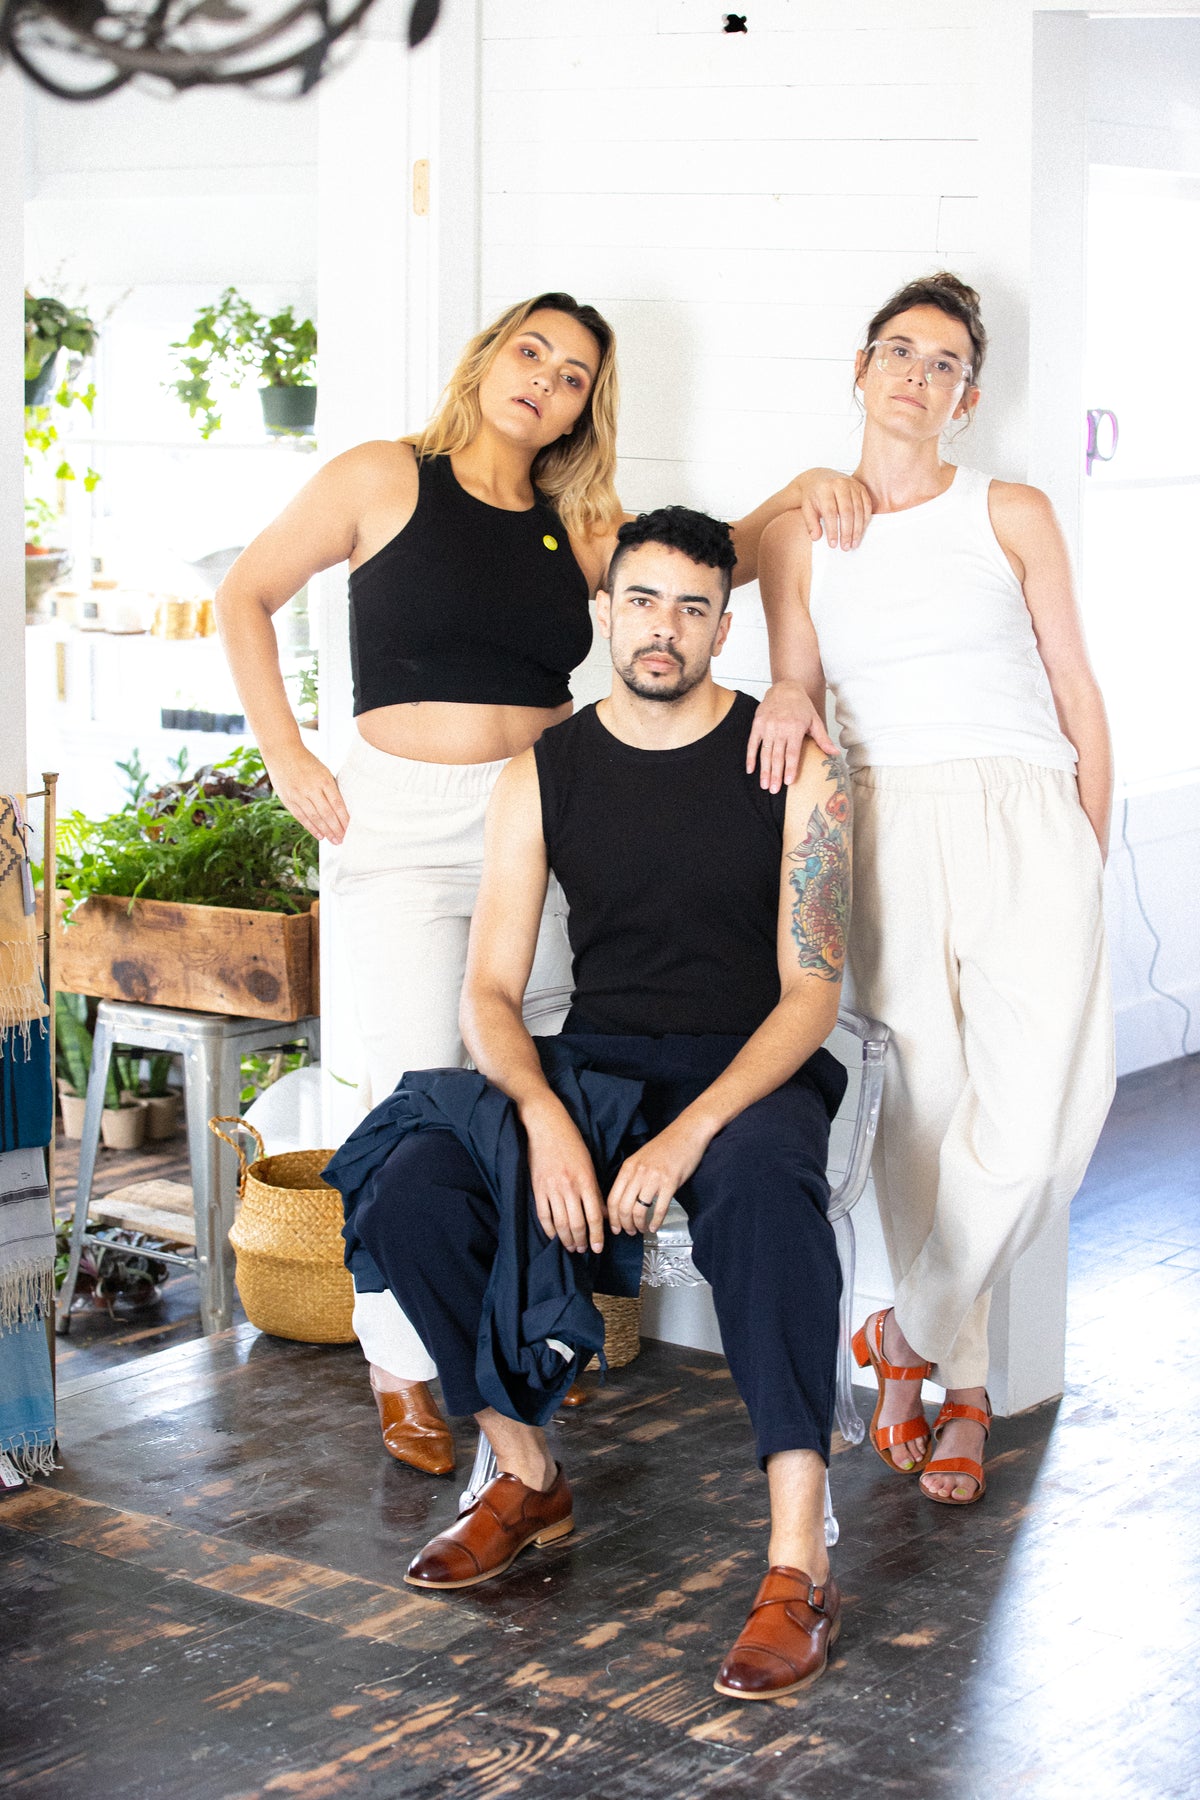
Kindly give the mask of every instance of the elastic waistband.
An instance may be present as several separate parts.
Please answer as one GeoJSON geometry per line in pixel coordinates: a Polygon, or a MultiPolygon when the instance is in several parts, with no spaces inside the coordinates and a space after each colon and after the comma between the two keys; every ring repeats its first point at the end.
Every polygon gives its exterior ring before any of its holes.
{"type": "Polygon", "coordinates": [[[356,732],[343,767],[384,783],[391,789],[401,788],[435,797],[467,799],[487,796],[510,759],[504,758],[488,762],[463,764],[426,762],[399,756],[381,750],[370,744],[356,732]]]}
{"type": "Polygon", "coordinates": [[[1032,763],[1016,757],[958,758],[945,762],[916,765],[878,765],[864,767],[852,773],[853,787],[881,792],[919,794],[995,792],[1018,786],[1043,786],[1076,793],[1076,780],[1073,772],[1062,768],[1032,763]]]}

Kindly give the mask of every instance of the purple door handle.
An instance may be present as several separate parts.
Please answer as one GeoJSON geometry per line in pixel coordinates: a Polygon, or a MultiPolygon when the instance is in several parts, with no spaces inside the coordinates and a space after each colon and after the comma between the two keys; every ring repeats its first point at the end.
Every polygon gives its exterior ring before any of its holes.
{"type": "Polygon", "coordinates": [[[1116,452],[1119,440],[1119,427],[1116,415],[1110,409],[1090,409],[1087,413],[1086,473],[1090,476],[1094,461],[1111,462],[1116,452]],[[1111,430],[1111,442],[1106,454],[1098,448],[1100,427],[1103,420],[1108,420],[1111,430]]]}

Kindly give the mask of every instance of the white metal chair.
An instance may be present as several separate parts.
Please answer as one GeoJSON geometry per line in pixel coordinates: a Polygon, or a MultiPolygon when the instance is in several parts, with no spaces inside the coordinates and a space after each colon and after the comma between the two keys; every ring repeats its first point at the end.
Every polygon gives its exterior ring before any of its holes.
{"type": "Polygon", "coordinates": [[[208,1118],[237,1113],[241,1086],[241,1056],[254,1050],[305,1039],[314,1062],[320,1059],[320,1018],[312,1016],[285,1023],[203,1013],[133,1002],[104,1000],[99,1003],[80,1149],[69,1264],[57,1301],[57,1330],[61,1336],[69,1332],[73,1297],[84,1246],[104,1246],[87,1227],[109,1065],[115,1046],[180,1054],[183,1060],[185,1111],[194,1209],[195,1253],[155,1250],[156,1259],[198,1273],[202,1330],[207,1334],[227,1328],[233,1319],[234,1255],[228,1239],[236,1207],[236,1165],[230,1153],[215,1142],[208,1129],[208,1118]]]}
{"type": "MultiPolygon", "coordinates": [[[[850,1213],[865,1189],[879,1116],[890,1032],[885,1025],[844,1006],[826,1047],[847,1067],[850,1079],[846,1098],[831,1131],[827,1168],[832,1188],[827,1216],[834,1228],[842,1276],[835,1406],[835,1423],[845,1442],[861,1443],[866,1431],[853,1399],[851,1345],[856,1253],[854,1228],[850,1213]]],[[[647,1235],[643,1279],[648,1286],[695,1286],[704,1283],[692,1260],[689,1224],[683,1208],[674,1199],[658,1232],[647,1235]]],[[[468,1506],[497,1472],[496,1457],[487,1438],[481,1433],[469,1482],[459,1499],[462,1509],[468,1506]]],[[[826,1544],[837,1542],[838,1530],[826,1478],[826,1544]]]]}

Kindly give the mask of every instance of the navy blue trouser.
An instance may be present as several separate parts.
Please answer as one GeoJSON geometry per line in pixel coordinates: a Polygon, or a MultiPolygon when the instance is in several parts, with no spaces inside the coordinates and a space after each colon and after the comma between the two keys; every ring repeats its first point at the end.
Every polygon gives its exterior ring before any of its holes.
{"type": "MultiPolygon", "coordinates": [[[[821,1051],[791,1081],[745,1110],[714,1138],[696,1172],[676,1196],[689,1216],[695,1265],[711,1286],[725,1354],[755,1431],[760,1462],[779,1450],[812,1449],[828,1460],[833,1414],[841,1275],[833,1232],[826,1217],[828,1186],[825,1175],[829,1122],[845,1088],[844,1071],[821,1051]]],[[[358,1234],[437,1363],[447,1409],[453,1416],[478,1412],[486,1406],[475,1381],[476,1340],[497,1240],[495,1205],[468,1151],[447,1131],[418,1131],[400,1141],[355,1217],[358,1234]]],[[[633,1038],[573,1033],[586,1041],[588,1066],[644,1081],[642,1114],[651,1133],[663,1129],[730,1061],[744,1038],[633,1038]]]]}

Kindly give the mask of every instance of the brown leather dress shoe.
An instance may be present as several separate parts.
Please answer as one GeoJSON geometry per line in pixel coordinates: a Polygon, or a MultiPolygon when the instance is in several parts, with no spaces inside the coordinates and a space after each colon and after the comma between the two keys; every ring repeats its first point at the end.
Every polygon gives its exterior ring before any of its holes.
{"type": "Polygon", "coordinates": [[[433,1589],[451,1589],[475,1586],[504,1572],[528,1544],[546,1545],[569,1534],[574,1528],[572,1493],[560,1465],[556,1465],[556,1480],[546,1493],[531,1489],[510,1473],[497,1475],[448,1530],[433,1538],[411,1563],[404,1579],[411,1586],[433,1589]]]}
{"type": "Polygon", "coordinates": [[[803,1689],[819,1678],[826,1668],[828,1654],[840,1633],[840,1594],[832,1575],[823,1586],[815,1586],[805,1572],[786,1566],[772,1566],[763,1580],[743,1630],[722,1665],[714,1685],[717,1693],[745,1700],[770,1700],[803,1689]]]}
{"type": "Polygon", "coordinates": [[[455,1466],[455,1441],[425,1382],[411,1381],[399,1391],[372,1389],[379,1413],[383,1442],[390,1455],[397,1460],[422,1472],[435,1475],[451,1475],[455,1466]]]}

